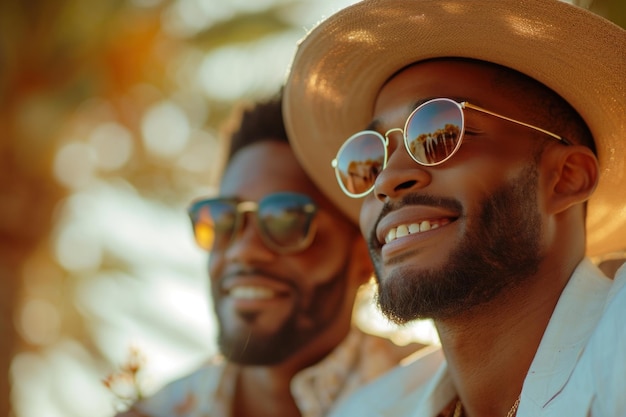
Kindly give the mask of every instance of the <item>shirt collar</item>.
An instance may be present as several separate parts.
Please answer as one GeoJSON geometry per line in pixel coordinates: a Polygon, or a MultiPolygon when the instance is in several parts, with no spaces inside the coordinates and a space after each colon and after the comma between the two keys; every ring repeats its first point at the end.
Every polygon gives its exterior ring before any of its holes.
{"type": "Polygon", "coordinates": [[[396,366],[409,355],[415,352],[419,345],[411,344],[404,346],[397,345],[387,339],[365,333],[354,326],[344,340],[337,347],[318,363],[301,371],[292,378],[291,387],[292,394],[301,412],[303,417],[319,417],[324,416],[341,401],[362,385],[380,376],[396,366]]]}
{"type": "Polygon", "coordinates": [[[304,369],[297,373],[292,380],[291,385],[292,394],[304,417],[318,417],[326,414],[336,400],[356,362],[358,349],[364,336],[362,332],[353,329],[348,335],[335,349],[319,362],[312,366],[304,369]]]}
{"type": "Polygon", "coordinates": [[[577,267],[561,295],[547,327],[524,383],[522,394],[523,399],[533,401],[540,407],[544,407],[559,394],[568,380],[603,311],[612,282],[602,274],[600,270],[588,259],[584,259],[577,267]]]}

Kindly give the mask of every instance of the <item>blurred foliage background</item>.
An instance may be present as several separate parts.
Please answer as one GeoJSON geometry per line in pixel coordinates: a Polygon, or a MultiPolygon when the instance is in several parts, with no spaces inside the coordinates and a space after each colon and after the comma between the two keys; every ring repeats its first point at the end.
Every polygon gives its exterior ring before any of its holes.
{"type": "MultiPolygon", "coordinates": [[[[213,322],[207,297],[206,255],[194,246],[184,208],[192,198],[214,192],[222,162],[219,130],[237,101],[264,98],[276,92],[284,78],[297,41],[319,20],[354,1],[345,0],[1,0],[0,13],[0,415],[19,417],[105,417],[113,415],[117,399],[101,381],[128,361],[130,352],[142,352],[141,386],[147,394],[196,365],[215,351],[213,322]]],[[[578,0],[580,4],[626,27],[626,0],[578,0]]],[[[433,337],[426,326],[420,330],[425,338],[433,337]]],[[[369,321],[383,333],[384,324],[369,321]]]]}

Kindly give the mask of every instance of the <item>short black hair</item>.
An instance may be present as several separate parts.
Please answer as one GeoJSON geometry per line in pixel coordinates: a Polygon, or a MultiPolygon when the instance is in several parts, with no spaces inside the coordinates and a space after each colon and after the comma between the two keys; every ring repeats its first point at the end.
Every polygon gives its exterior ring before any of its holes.
{"type": "Polygon", "coordinates": [[[247,146],[264,141],[275,141],[288,143],[288,139],[284,124],[282,113],[282,90],[277,94],[268,99],[245,107],[240,111],[238,120],[230,134],[226,134],[229,141],[227,157],[227,163],[229,163],[237,152],[247,146]]]}

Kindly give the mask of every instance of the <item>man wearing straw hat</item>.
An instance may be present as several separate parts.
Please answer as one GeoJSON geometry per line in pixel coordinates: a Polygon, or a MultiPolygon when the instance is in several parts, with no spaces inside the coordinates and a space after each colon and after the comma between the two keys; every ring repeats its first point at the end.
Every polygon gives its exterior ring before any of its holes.
{"type": "Polygon", "coordinates": [[[433,318],[443,348],[393,372],[354,396],[336,415],[448,417],[626,416],[626,268],[617,271],[614,281],[606,277],[589,259],[626,248],[626,31],[584,9],[554,0],[366,0],[335,14],[311,31],[298,47],[286,86],[283,110],[292,146],[312,178],[351,218],[358,219],[375,264],[380,308],[392,320],[401,324],[417,318],[433,318]]]}

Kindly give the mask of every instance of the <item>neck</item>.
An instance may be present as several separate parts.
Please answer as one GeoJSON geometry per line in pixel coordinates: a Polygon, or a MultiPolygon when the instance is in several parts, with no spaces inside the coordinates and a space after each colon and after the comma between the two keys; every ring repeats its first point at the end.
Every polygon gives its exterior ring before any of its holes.
{"type": "Polygon", "coordinates": [[[306,346],[301,348],[298,352],[280,363],[272,366],[242,366],[238,375],[236,393],[233,402],[233,417],[300,417],[301,415],[291,391],[291,384],[294,377],[302,370],[320,362],[345,339],[350,329],[349,321],[337,320],[336,324],[319,335],[306,346]]]}
{"type": "Polygon", "coordinates": [[[242,367],[237,382],[236,393],[233,402],[233,417],[268,417],[273,416],[300,417],[300,412],[290,391],[290,383],[294,372],[287,371],[280,366],[265,367],[259,366],[246,366],[242,367]]]}
{"type": "Polygon", "coordinates": [[[475,307],[458,317],[435,322],[453,381],[463,404],[464,416],[497,417],[505,417],[521,393],[522,385],[559,298],[576,265],[565,268],[546,268],[519,288],[510,290],[486,304],[475,307]]]}

